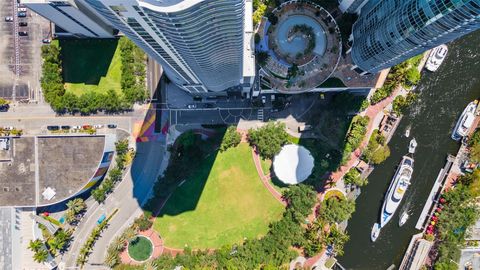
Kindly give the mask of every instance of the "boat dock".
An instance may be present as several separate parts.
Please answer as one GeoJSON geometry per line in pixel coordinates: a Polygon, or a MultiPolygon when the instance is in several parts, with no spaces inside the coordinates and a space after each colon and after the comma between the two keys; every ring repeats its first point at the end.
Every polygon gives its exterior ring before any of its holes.
{"type": "Polygon", "coordinates": [[[415,228],[419,230],[424,230],[428,221],[436,206],[438,200],[444,188],[445,183],[456,157],[452,155],[448,155],[446,164],[440,171],[437,177],[429,195],[427,199],[423,209],[417,222],[415,228]]]}
{"type": "Polygon", "coordinates": [[[409,245],[400,265],[399,270],[418,270],[423,266],[426,259],[433,244],[433,242],[423,239],[423,233],[418,233],[420,234],[413,235],[409,245]]]}

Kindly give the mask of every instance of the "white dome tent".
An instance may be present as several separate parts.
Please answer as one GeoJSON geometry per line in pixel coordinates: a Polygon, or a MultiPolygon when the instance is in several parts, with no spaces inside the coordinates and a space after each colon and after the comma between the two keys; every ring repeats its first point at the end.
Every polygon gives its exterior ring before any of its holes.
{"type": "Polygon", "coordinates": [[[305,147],[293,144],[289,144],[284,146],[279,154],[274,158],[273,165],[274,170],[275,174],[280,181],[286,184],[291,184],[289,185],[297,184],[302,182],[308,178],[312,172],[314,165],[314,159],[310,153],[305,147]]]}

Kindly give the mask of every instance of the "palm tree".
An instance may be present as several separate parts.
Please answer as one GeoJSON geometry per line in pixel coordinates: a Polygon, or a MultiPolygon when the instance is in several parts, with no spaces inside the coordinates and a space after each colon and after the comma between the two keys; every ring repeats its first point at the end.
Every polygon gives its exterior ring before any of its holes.
{"type": "Polygon", "coordinates": [[[44,249],[43,249],[36,252],[35,253],[33,257],[34,261],[40,263],[41,263],[45,262],[48,258],[48,251],[44,249]]]}
{"type": "Polygon", "coordinates": [[[144,270],[154,270],[158,269],[158,265],[155,260],[151,260],[147,262],[144,267],[144,270]]]}
{"type": "Polygon", "coordinates": [[[130,241],[131,240],[135,237],[137,233],[136,230],[130,227],[126,229],[123,233],[124,236],[126,241],[130,241]]]}
{"type": "Polygon", "coordinates": [[[35,240],[34,241],[30,240],[28,248],[34,252],[38,252],[43,246],[43,244],[41,240],[37,239],[35,240]]]}
{"type": "Polygon", "coordinates": [[[65,213],[65,218],[66,222],[70,224],[76,221],[77,219],[76,220],[76,215],[72,209],[68,209],[65,213]]]}
{"type": "Polygon", "coordinates": [[[86,207],[86,205],[83,199],[79,198],[75,198],[75,199],[69,201],[67,204],[68,209],[70,209],[76,214],[77,214],[83,211],[86,207]]]}
{"type": "Polygon", "coordinates": [[[105,258],[104,262],[108,267],[112,268],[119,263],[120,259],[117,251],[113,248],[109,248],[107,251],[107,254],[105,258]]]}
{"type": "Polygon", "coordinates": [[[115,238],[112,244],[110,245],[117,251],[122,251],[125,247],[126,237],[123,237],[123,233],[121,236],[115,238]]]}

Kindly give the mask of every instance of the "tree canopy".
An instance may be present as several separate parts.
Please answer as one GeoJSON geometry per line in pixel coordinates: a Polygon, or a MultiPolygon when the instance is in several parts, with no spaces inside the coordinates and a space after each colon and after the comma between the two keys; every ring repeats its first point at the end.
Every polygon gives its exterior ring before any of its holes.
{"type": "Polygon", "coordinates": [[[267,159],[271,159],[277,154],[281,151],[282,146],[288,142],[288,135],[285,130],[285,124],[278,122],[269,122],[264,126],[257,129],[250,129],[248,133],[250,143],[256,146],[259,153],[262,158],[267,159]]]}
{"type": "Polygon", "coordinates": [[[355,201],[353,200],[347,199],[343,197],[339,198],[340,197],[330,197],[322,202],[320,212],[320,216],[326,221],[330,223],[339,223],[349,219],[355,210],[355,201]]]}
{"type": "Polygon", "coordinates": [[[241,140],[241,136],[240,135],[237,131],[235,126],[230,126],[226,131],[222,140],[222,142],[220,146],[220,151],[226,151],[228,148],[235,147],[239,144],[241,140]]]}

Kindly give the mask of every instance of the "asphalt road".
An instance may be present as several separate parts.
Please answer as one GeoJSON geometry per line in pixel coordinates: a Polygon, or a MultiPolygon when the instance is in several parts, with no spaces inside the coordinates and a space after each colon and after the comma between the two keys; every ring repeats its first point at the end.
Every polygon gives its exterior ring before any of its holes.
{"type": "Polygon", "coordinates": [[[108,227],[97,241],[91,254],[86,269],[92,269],[103,263],[105,254],[108,246],[115,236],[122,232],[136,217],[140,216],[143,212],[140,205],[145,202],[152,186],[158,175],[163,159],[165,151],[165,142],[148,142],[137,144],[137,154],[133,165],[127,175],[103,204],[99,205],[96,203],[88,209],[86,215],[75,232],[73,241],[70,249],[67,255],[61,260],[69,267],[74,267],[77,256],[81,247],[86,240],[97,223],[98,218],[103,214],[109,215],[117,209],[119,210],[110,221],[108,227]]]}

